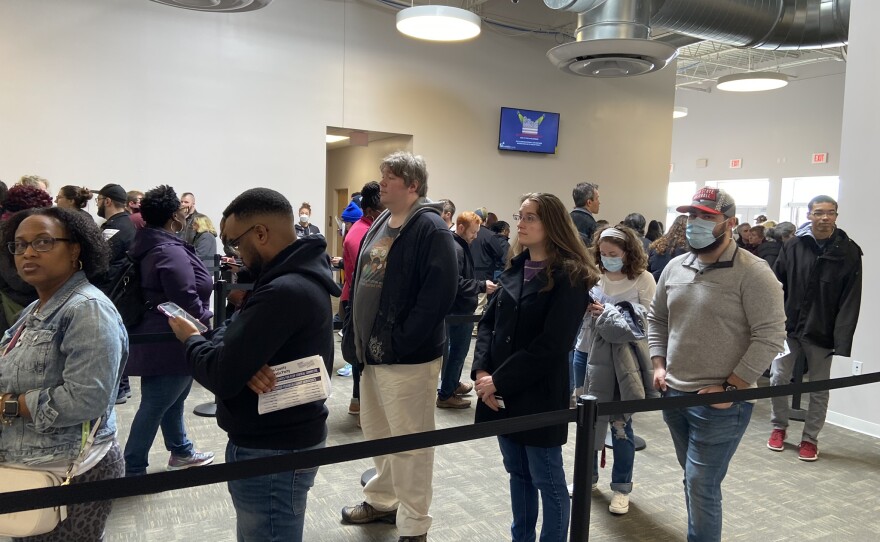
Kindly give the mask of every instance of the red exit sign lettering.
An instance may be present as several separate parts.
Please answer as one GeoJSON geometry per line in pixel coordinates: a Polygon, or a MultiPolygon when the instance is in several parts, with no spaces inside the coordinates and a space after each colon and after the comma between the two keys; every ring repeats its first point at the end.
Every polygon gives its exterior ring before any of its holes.
{"type": "Polygon", "coordinates": [[[742,168],[742,161],[741,157],[736,159],[731,159],[729,162],[729,168],[732,169],[738,169],[742,168]]]}
{"type": "Polygon", "coordinates": [[[828,155],[827,153],[812,153],[812,164],[823,164],[827,163],[828,155]]]}

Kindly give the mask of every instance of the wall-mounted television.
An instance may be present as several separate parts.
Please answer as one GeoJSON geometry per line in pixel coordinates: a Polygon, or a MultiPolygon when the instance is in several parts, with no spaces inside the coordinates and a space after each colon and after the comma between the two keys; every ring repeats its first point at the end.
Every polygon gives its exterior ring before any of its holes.
{"type": "Polygon", "coordinates": [[[514,108],[502,107],[500,117],[499,141],[498,148],[502,150],[549,154],[555,154],[558,142],[558,136],[560,115],[556,113],[514,108]]]}

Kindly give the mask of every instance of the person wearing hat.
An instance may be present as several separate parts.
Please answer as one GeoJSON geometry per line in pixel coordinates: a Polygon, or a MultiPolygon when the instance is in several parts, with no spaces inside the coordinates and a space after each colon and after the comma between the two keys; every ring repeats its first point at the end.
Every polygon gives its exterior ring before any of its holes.
{"type": "MultiPolygon", "coordinates": [[[[785,318],[782,286],[765,261],[739,248],[732,239],[735,210],[734,199],[722,189],[704,188],[695,193],[691,204],[678,207],[677,211],[688,215],[686,234],[690,252],[674,258],[661,273],[649,315],[649,345],[654,371],[653,386],[669,397],[723,392],[752,387],[783,347],[785,336],[785,318]]],[[[752,402],[738,401],[662,411],[670,431],[678,460],[683,470],[688,514],[688,540],[719,541],[722,533],[721,481],[749,423],[753,407],[752,402]]]]}
{"type": "MultiPolygon", "coordinates": [[[[105,294],[109,295],[128,265],[127,253],[134,239],[136,229],[126,209],[128,195],[124,188],[119,185],[110,183],[99,190],[93,192],[97,194],[97,215],[105,220],[100,227],[105,240],[109,244],[111,251],[108,271],[101,280],[96,284],[105,294]]],[[[130,386],[128,377],[124,376],[120,382],[116,400],[116,404],[124,404],[131,395],[130,386]]]]}

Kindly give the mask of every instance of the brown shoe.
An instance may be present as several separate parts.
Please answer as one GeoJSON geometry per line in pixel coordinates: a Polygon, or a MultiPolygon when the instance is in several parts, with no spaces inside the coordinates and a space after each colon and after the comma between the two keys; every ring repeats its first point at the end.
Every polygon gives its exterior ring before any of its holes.
{"type": "Polygon", "coordinates": [[[379,511],[365,501],[354,506],[348,507],[344,507],[341,512],[343,522],[354,524],[363,524],[377,522],[383,522],[392,524],[396,522],[396,516],[397,510],[385,511],[379,511]]]}
{"type": "Polygon", "coordinates": [[[470,407],[471,403],[470,401],[453,395],[446,399],[441,399],[438,397],[436,401],[436,406],[439,408],[466,409],[470,407]]]}
{"type": "Polygon", "coordinates": [[[349,406],[348,413],[351,415],[358,415],[360,411],[360,406],[359,399],[355,398],[352,398],[349,406]]]}
{"type": "Polygon", "coordinates": [[[458,386],[454,392],[454,395],[458,396],[462,396],[467,395],[473,390],[473,384],[459,382],[458,386]]]}

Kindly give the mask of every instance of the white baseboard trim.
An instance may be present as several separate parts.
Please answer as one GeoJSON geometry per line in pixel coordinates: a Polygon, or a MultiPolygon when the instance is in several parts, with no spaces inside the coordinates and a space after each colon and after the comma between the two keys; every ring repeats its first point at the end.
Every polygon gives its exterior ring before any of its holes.
{"type": "Polygon", "coordinates": [[[880,438],[880,424],[870,422],[857,418],[828,410],[826,418],[826,422],[847,429],[851,430],[874,437],[880,438]]]}

